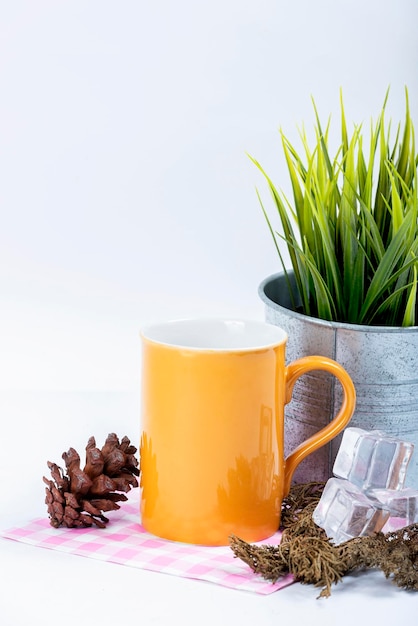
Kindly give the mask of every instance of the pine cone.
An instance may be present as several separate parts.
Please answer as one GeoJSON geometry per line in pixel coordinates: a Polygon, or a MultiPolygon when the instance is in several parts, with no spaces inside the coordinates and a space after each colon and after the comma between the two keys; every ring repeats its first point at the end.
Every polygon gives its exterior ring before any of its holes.
{"type": "Polygon", "coordinates": [[[94,437],[89,438],[86,448],[86,461],[84,469],[80,469],[80,457],[73,447],[62,455],[66,468],[66,472],[55,463],[47,462],[53,480],[43,477],[46,486],[46,503],[51,525],[57,528],[62,525],[69,528],[78,527],[89,527],[94,524],[103,529],[109,520],[102,513],[119,509],[119,502],[128,500],[124,493],[139,485],[136,476],[139,476],[138,461],[135,455],[137,448],[131,445],[129,440],[126,436],[119,442],[117,435],[111,432],[101,450],[97,448],[94,437]]]}

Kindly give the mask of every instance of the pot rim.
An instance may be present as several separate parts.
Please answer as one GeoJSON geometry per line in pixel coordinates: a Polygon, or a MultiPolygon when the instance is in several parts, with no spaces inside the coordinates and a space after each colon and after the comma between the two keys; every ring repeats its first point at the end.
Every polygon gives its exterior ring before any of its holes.
{"type": "Polygon", "coordinates": [[[329,328],[342,329],[354,331],[381,333],[416,333],[418,330],[418,326],[411,326],[407,327],[397,326],[388,326],[366,325],[331,321],[325,320],[300,313],[277,303],[267,296],[265,292],[266,286],[274,282],[280,278],[285,277],[286,273],[291,277],[294,273],[292,269],[286,272],[282,271],[268,276],[259,284],[258,293],[260,298],[264,304],[277,311],[284,312],[290,316],[300,320],[304,320],[312,324],[325,326],[329,328]]]}

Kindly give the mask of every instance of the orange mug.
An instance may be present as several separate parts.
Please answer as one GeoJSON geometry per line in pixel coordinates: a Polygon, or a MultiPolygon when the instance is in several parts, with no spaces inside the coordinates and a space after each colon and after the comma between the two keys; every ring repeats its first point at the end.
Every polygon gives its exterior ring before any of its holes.
{"type": "Polygon", "coordinates": [[[307,455],[327,443],[347,425],[355,409],[355,388],[347,372],[333,360],[318,356],[305,357],[285,366],[286,332],[279,327],[258,321],[195,319],[154,324],[142,330],[142,371],[140,464],[141,468],[141,517],[144,528],[156,536],[175,541],[206,545],[226,545],[232,533],[249,542],[264,540],[276,532],[279,526],[282,499],[287,495],[295,468],[307,455]],[[284,407],[290,401],[295,380],[310,370],[325,370],[338,377],[343,389],[342,405],[334,420],[299,446],[285,460],[284,455],[284,407]]]}

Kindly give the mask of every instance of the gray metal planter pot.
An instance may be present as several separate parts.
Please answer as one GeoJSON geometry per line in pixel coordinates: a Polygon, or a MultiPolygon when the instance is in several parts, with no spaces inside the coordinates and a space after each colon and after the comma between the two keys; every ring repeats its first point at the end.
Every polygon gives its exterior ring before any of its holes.
{"type": "MultiPolygon", "coordinates": [[[[265,317],[267,321],[281,327],[288,333],[287,363],[303,356],[316,354],[329,357],[340,363],[349,373],[354,383],[357,394],[356,410],[350,424],[368,430],[379,429],[413,443],[416,449],[409,464],[406,485],[418,489],[418,328],[365,326],[323,321],[297,312],[292,307],[292,300],[285,275],[281,273],[270,276],[262,282],[259,288],[259,294],[265,305],[265,317]]],[[[286,406],[286,453],[290,453],[297,445],[330,421],[334,416],[341,402],[341,387],[335,378],[324,372],[315,372],[301,378],[295,385],[292,401],[286,406]]],[[[326,480],[332,473],[333,462],[341,440],[341,435],[327,446],[319,450],[303,461],[295,473],[295,481],[326,480]]],[[[293,274],[289,272],[291,288],[295,297],[297,307],[300,302],[293,274]]]]}

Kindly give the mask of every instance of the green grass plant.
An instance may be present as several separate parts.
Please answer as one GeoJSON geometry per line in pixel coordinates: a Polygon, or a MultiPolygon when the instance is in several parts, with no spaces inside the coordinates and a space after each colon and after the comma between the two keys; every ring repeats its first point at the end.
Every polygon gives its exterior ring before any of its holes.
{"type": "Polygon", "coordinates": [[[274,214],[278,214],[280,230],[276,230],[257,190],[258,196],[283,268],[287,272],[281,251],[282,242],[286,243],[305,314],[323,319],[364,325],[413,326],[418,325],[418,197],[417,174],[418,156],[415,150],[414,126],[410,114],[408,93],[405,89],[406,109],[404,123],[400,124],[391,138],[391,123],[386,123],[385,112],[388,97],[387,93],[377,121],[371,123],[367,137],[362,126],[354,126],[350,134],[347,126],[342,93],[340,97],[340,121],[341,139],[333,157],[329,149],[330,119],[323,128],[314,101],[315,125],[315,139],[311,148],[304,130],[300,133],[302,149],[300,154],[281,131],[281,141],[293,195],[293,201],[277,188],[260,164],[250,156],[265,178],[273,198],[274,214]]]}

